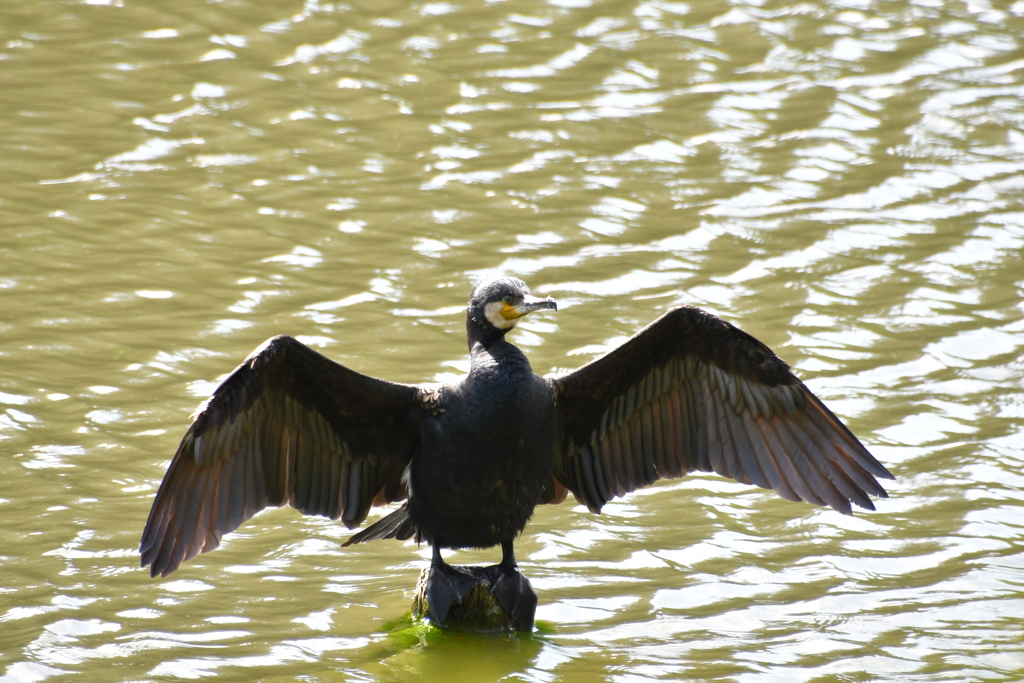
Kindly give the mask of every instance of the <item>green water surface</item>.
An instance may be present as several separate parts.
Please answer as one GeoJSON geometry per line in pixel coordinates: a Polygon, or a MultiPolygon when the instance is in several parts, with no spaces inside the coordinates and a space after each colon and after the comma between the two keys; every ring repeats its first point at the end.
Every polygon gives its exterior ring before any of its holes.
{"type": "MultiPolygon", "coordinates": [[[[1024,2],[860,0],[332,2],[285,0],[5,0],[0,6],[0,675],[2,683],[160,681],[731,681],[1021,681],[1024,669],[1024,2]],[[848,517],[705,474],[659,484],[608,504],[598,517],[571,502],[539,508],[516,548],[541,602],[534,636],[471,637],[433,632],[407,622],[412,593],[430,548],[386,541],[342,550],[344,526],[287,509],[265,511],[165,580],[138,568],[137,545],[153,495],[192,411],[226,373],[268,336],[286,332],[360,372],[408,383],[456,379],[468,369],[463,310],[472,279],[486,272],[516,274],[560,308],[526,320],[513,335],[541,374],[574,368],[614,347],[675,303],[694,303],[736,323],[774,348],[898,477],[876,511],[848,517]]],[[[496,551],[451,553],[455,563],[493,563],[496,551]]]]}

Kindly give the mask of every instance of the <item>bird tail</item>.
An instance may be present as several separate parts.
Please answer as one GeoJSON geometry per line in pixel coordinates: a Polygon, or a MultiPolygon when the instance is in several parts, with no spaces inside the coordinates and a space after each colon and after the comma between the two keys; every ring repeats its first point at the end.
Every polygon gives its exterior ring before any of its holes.
{"type": "Polygon", "coordinates": [[[407,502],[402,507],[376,522],[355,535],[342,544],[342,548],[357,543],[364,543],[379,539],[394,538],[398,540],[406,540],[415,536],[417,543],[424,539],[409,515],[407,502]]]}

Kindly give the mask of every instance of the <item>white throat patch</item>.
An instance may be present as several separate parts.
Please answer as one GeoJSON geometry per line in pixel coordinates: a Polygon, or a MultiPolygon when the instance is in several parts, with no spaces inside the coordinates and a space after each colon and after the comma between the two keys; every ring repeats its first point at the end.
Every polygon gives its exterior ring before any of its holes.
{"type": "Polygon", "coordinates": [[[515,327],[519,319],[508,320],[501,315],[504,305],[503,301],[495,301],[486,304],[484,309],[485,317],[495,328],[503,330],[509,330],[515,327]]]}

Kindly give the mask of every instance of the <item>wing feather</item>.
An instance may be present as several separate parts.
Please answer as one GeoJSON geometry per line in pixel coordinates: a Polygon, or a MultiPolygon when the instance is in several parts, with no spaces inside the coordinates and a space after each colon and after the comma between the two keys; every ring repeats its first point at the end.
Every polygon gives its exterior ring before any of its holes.
{"type": "Polygon", "coordinates": [[[766,488],[770,488],[776,491],[785,499],[798,502],[801,498],[789,483],[780,470],[765,441],[759,437],[759,429],[754,418],[750,416],[743,416],[743,432],[763,475],[767,484],[766,488]]]}
{"type": "MultiPolygon", "coordinates": [[[[674,459],[674,452],[664,440],[662,427],[661,406],[660,401],[651,400],[645,407],[650,416],[651,422],[651,439],[656,459],[656,463],[664,467],[664,471],[671,471],[671,459],[674,459]]],[[[653,398],[653,382],[652,384],[652,400],[653,398]]]]}
{"type": "Polygon", "coordinates": [[[870,496],[887,496],[877,479],[894,478],[771,350],[746,333],[698,308],[680,307],[670,311],[611,353],[551,382],[556,396],[559,430],[553,479],[595,512],[609,500],[661,478],[675,478],[695,470],[716,472],[741,482],[775,490],[784,498],[828,506],[849,515],[852,503],[873,510],[870,496]]]}
{"type": "Polygon", "coordinates": [[[664,398],[670,407],[669,414],[672,421],[672,452],[669,458],[669,463],[672,467],[672,478],[678,478],[684,476],[691,468],[688,460],[691,449],[692,433],[690,425],[694,424],[693,408],[694,396],[680,383],[664,398]]]}
{"type": "Polygon", "coordinates": [[[730,428],[730,421],[727,416],[734,407],[728,403],[728,395],[723,384],[718,377],[719,369],[713,366],[709,370],[708,387],[705,391],[705,398],[706,410],[714,414],[714,424],[716,425],[719,438],[715,452],[720,463],[720,467],[715,470],[725,476],[733,478],[742,483],[749,484],[750,480],[745,474],[738,461],[737,446],[730,428]]]}
{"type": "Polygon", "coordinates": [[[655,470],[660,477],[666,477],[670,476],[664,456],[664,452],[656,450],[654,445],[652,419],[650,406],[642,404],[639,408],[639,415],[638,430],[641,436],[642,450],[641,457],[647,462],[652,463],[655,470]]]}
{"type": "Polygon", "coordinates": [[[608,492],[612,497],[624,495],[625,490],[622,486],[618,476],[617,469],[612,456],[610,439],[601,439],[596,445],[601,457],[600,463],[601,469],[605,476],[606,483],[608,484],[608,492]]]}
{"type": "Polygon", "coordinates": [[[771,488],[762,471],[758,456],[758,450],[751,444],[748,428],[757,419],[752,415],[748,416],[739,413],[734,410],[723,410],[728,428],[732,435],[732,440],[735,447],[738,460],[745,476],[743,483],[751,483],[764,488],[771,488]]]}
{"type": "MultiPolygon", "coordinates": [[[[216,489],[217,497],[217,517],[212,528],[217,529],[222,529],[230,527],[232,516],[231,497],[234,471],[238,463],[237,459],[232,459],[225,462],[219,470],[219,484],[216,489]]],[[[220,544],[220,534],[214,534],[211,540],[214,548],[220,544]]]]}
{"type": "Polygon", "coordinates": [[[339,504],[339,494],[341,487],[339,484],[341,472],[341,457],[330,457],[330,451],[337,451],[332,434],[328,431],[329,445],[330,450],[327,455],[329,464],[329,471],[324,483],[327,487],[327,508],[324,515],[332,519],[336,519],[341,515],[339,504]]]}
{"type": "Polygon", "coordinates": [[[374,498],[388,503],[403,490],[400,478],[418,443],[423,410],[417,399],[417,386],[385,382],[347,369],[287,336],[269,339],[238,367],[199,408],[169,467],[156,496],[140,544],[143,566],[151,565],[151,574],[166,576],[191,557],[218,547],[221,538],[267,506],[290,505],[306,514],[341,517],[350,529],[362,523],[374,498]]]}
{"type": "Polygon", "coordinates": [[[595,466],[593,460],[593,454],[588,446],[584,446],[581,452],[581,456],[576,463],[576,476],[581,485],[586,487],[587,495],[590,500],[607,500],[609,496],[606,491],[595,480],[595,470],[600,473],[603,469],[595,466]]]}
{"type": "Polygon", "coordinates": [[[617,480],[623,490],[627,491],[634,490],[636,486],[632,476],[631,459],[622,447],[621,430],[616,426],[610,429],[608,439],[611,445],[610,454],[613,464],[616,468],[617,480]]]}
{"type": "Polygon", "coordinates": [[[194,513],[194,518],[191,514],[188,523],[183,530],[185,534],[184,543],[186,549],[185,554],[186,559],[193,557],[203,549],[207,536],[207,530],[210,526],[209,516],[212,493],[212,486],[215,480],[211,477],[200,478],[198,484],[199,488],[197,492],[196,503],[190,513],[194,513]]]}
{"type": "MultiPolygon", "coordinates": [[[[855,454],[864,448],[855,440],[852,444],[847,441],[837,444],[828,441],[829,425],[819,410],[808,410],[803,416],[804,433],[815,442],[823,456],[835,464],[853,479],[856,484],[866,492],[879,497],[887,497],[887,494],[872,475],[881,476],[874,467],[870,473],[867,468],[872,464],[861,459],[856,459],[850,454],[855,454]]],[[[818,401],[815,407],[826,410],[825,406],[818,401]]]]}

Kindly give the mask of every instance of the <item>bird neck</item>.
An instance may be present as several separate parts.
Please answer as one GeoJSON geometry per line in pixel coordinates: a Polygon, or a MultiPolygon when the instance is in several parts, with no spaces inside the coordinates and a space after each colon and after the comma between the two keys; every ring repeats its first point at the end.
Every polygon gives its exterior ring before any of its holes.
{"type": "Polygon", "coordinates": [[[470,376],[479,379],[499,377],[504,381],[510,377],[522,373],[533,374],[528,360],[525,355],[519,348],[505,340],[501,339],[488,342],[473,344],[470,349],[470,376]]]}
{"type": "Polygon", "coordinates": [[[505,335],[508,330],[502,330],[497,328],[485,319],[474,315],[470,309],[467,313],[466,325],[468,346],[471,352],[475,344],[479,343],[486,346],[504,340],[505,335]]]}

